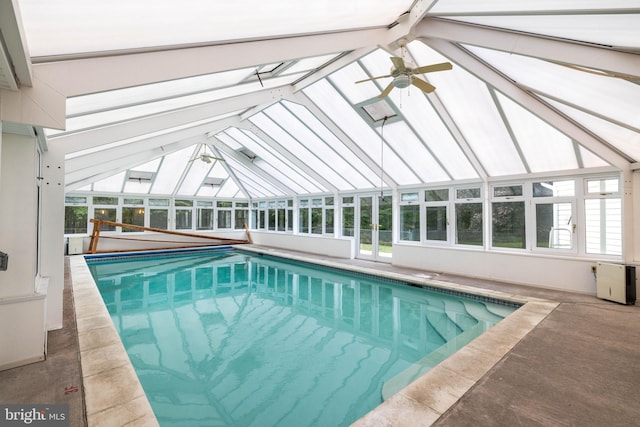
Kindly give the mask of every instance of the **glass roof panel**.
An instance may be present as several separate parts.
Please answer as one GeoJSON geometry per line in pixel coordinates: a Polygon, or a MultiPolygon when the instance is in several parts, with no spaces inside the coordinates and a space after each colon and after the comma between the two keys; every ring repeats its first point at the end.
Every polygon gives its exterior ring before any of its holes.
{"type": "Polygon", "coordinates": [[[620,151],[636,161],[640,161],[640,133],[636,131],[605,120],[550,99],[543,98],[549,103],[562,112],[601,138],[620,151]]]}
{"type": "MultiPolygon", "coordinates": [[[[199,196],[212,197],[216,197],[223,187],[229,181],[227,172],[223,165],[221,161],[216,161],[212,163],[212,166],[206,178],[214,178],[222,182],[222,184],[213,186],[203,183],[197,191],[195,195],[199,196]]],[[[236,190],[237,192],[237,185],[236,190]]]]}
{"type": "Polygon", "coordinates": [[[148,193],[151,187],[151,182],[142,182],[127,180],[124,184],[123,192],[128,193],[143,194],[148,193]]]}
{"type": "MultiPolygon", "coordinates": [[[[486,84],[462,68],[454,65],[453,69],[449,71],[429,73],[428,81],[437,87],[435,93],[443,103],[446,109],[464,136],[469,145],[490,176],[496,176],[526,173],[523,163],[509,134],[486,84]]],[[[410,51],[420,66],[448,61],[447,59],[420,42],[414,42],[409,45],[410,51]]]]}
{"type": "Polygon", "coordinates": [[[123,187],[123,183],[125,178],[126,172],[121,172],[114,175],[104,179],[97,181],[93,184],[93,191],[98,192],[121,192],[123,187]]]}
{"type": "Polygon", "coordinates": [[[401,112],[407,122],[436,157],[453,179],[471,179],[479,176],[460,147],[424,94],[414,89],[409,93],[393,90],[389,96],[401,112]]]}
{"type": "Polygon", "coordinates": [[[216,195],[217,197],[228,198],[233,198],[235,197],[244,198],[244,196],[241,192],[236,182],[230,179],[229,179],[224,182],[223,186],[219,189],[216,195]]]}
{"type": "Polygon", "coordinates": [[[571,139],[509,99],[498,93],[497,95],[504,112],[531,172],[539,172],[574,169],[579,167],[573,144],[571,139]]]}
{"type": "MultiPolygon", "coordinates": [[[[352,189],[353,187],[318,157],[319,152],[311,152],[298,141],[291,133],[290,129],[296,125],[294,117],[289,113],[283,112],[281,105],[279,111],[277,105],[269,108],[263,113],[259,113],[250,117],[250,121],[257,126],[292,155],[293,158],[301,160],[303,164],[319,174],[340,189],[352,189]]],[[[301,131],[299,125],[297,131],[301,131]]]]}
{"type": "Polygon", "coordinates": [[[112,0],[108,2],[93,1],[87,6],[87,0],[68,0],[53,2],[44,2],[37,0],[20,0],[20,7],[31,53],[35,56],[176,45],[217,41],[272,37],[285,34],[305,34],[328,31],[386,26],[411,7],[413,0],[387,0],[383,2],[369,2],[337,0],[317,0],[313,2],[301,2],[297,0],[279,0],[276,8],[272,3],[259,0],[247,0],[240,2],[214,2],[207,0],[185,0],[178,2],[167,0],[112,0]]]}
{"type": "Polygon", "coordinates": [[[229,128],[222,132],[215,135],[216,138],[235,151],[242,149],[243,145],[235,139],[230,136],[227,132],[235,132],[233,131],[239,132],[239,130],[233,128],[229,128]]]}
{"type": "Polygon", "coordinates": [[[191,146],[164,156],[164,158],[152,187],[151,192],[155,194],[173,194],[174,191],[178,183],[177,177],[181,176],[195,152],[196,146],[191,146]]]}
{"type": "Polygon", "coordinates": [[[265,170],[272,169],[269,173],[271,173],[275,180],[280,182],[297,193],[316,192],[322,192],[321,188],[314,182],[302,171],[297,166],[286,161],[273,150],[269,148],[267,144],[251,132],[241,131],[235,128],[231,128],[223,132],[228,135],[237,139],[240,144],[255,153],[263,162],[257,160],[252,163],[265,170]]]}
{"type": "Polygon", "coordinates": [[[347,66],[330,75],[329,78],[350,102],[354,104],[364,101],[377,96],[380,92],[376,85],[372,81],[359,83],[355,82],[371,78],[356,61],[347,66]]]}
{"type": "MultiPolygon", "coordinates": [[[[399,158],[403,159],[407,166],[411,168],[421,181],[426,183],[439,181],[450,180],[450,176],[444,171],[440,165],[408,126],[405,122],[397,122],[384,125],[384,129],[378,128],[379,133],[384,133],[384,138],[388,146],[397,153],[399,158]]],[[[389,172],[385,166],[385,171],[389,172]]]]}
{"type": "Polygon", "coordinates": [[[311,153],[315,154],[323,162],[317,166],[323,169],[315,169],[324,175],[326,169],[336,173],[340,176],[344,183],[331,182],[338,185],[339,189],[343,190],[358,188],[366,188],[369,184],[366,179],[355,170],[353,165],[344,158],[338,154],[323,140],[308,127],[306,123],[302,123],[299,117],[295,115],[280,102],[265,110],[265,113],[269,116],[277,123],[281,124],[286,122],[286,130],[303,146],[311,153]]]}
{"type": "Polygon", "coordinates": [[[529,0],[488,0],[480,2],[476,0],[457,0],[453,1],[442,1],[436,2],[430,10],[430,14],[436,15],[454,13],[467,14],[497,12],[503,13],[514,12],[531,12],[554,11],[560,13],[574,11],[599,10],[610,10],[617,9],[636,8],[638,4],[637,0],[609,0],[605,2],[601,0],[536,0],[534,3],[529,0]]]}
{"type": "Polygon", "coordinates": [[[610,166],[609,164],[598,156],[593,153],[582,146],[580,146],[580,154],[582,162],[584,168],[590,168],[610,166]]]}
{"type": "Polygon", "coordinates": [[[136,166],[132,167],[131,170],[139,171],[156,172],[161,163],[161,159],[159,158],[143,164],[136,166]]]}
{"type": "Polygon", "coordinates": [[[251,197],[266,197],[284,195],[284,191],[279,187],[277,183],[270,179],[268,180],[262,176],[251,170],[244,165],[231,158],[228,162],[233,169],[236,176],[241,181],[244,188],[249,192],[251,197]]]}
{"type": "Polygon", "coordinates": [[[543,95],[547,94],[553,97],[563,99],[566,104],[572,104],[622,123],[640,128],[640,116],[637,112],[637,101],[640,97],[640,85],[623,79],[597,75],[592,74],[534,58],[482,48],[467,46],[471,51],[521,84],[528,86],[539,92],[543,95]]]}
{"type": "Polygon", "coordinates": [[[640,27],[638,23],[640,19],[640,14],[625,13],[623,14],[572,14],[552,15],[548,14],[534,15],[462,16],[449,16],[449,18],[482,25],[544,35],[566,39],[611,46],[621,48],[637,48],[640,44],[640,27]]]}
{"type": "MultiPolygon", "coordinates": [[[[304,89],[304,93],[330,117],[364,152],[369,154],[370,158],[379,165],[380,145],[379,135],[370,128],[358,114],[327,81],[320,81],[304,89]]],[[[385,163],[391,167],[384,170],[400,185],[418,184],[419,180],[406,166],[392,151],[387,149],[384,154],[385,163]]]]}
{"type": "Polygon", "coordinates": [[[312,114],[308,109],[301,105],[286,101],[281,102],[306,125],[339,155],[349,163],[350,167],[348,170],[342,171],[343,175],[358,188],[369,188],[371,184],[377,180],[378,176],[365,164],[361,158],[348,148],[349,141],[343,142],[312,114]],[[366,182],[360,180],[365,178],[366,182]]]}
{"type": "Polygon", "coordinates": [[[213,163],[207,163],[199,159],[197,159],[189,162],[184,178],[176,194],[179,195],[195,195],[198,191],[204,179],[209,173],[213,163]]]}
{"type": "Polygon", "coordinates": [[[297,193],[301,193],[318,191],[319,187],[302,171],[296,166],[289,162],[285,162],[283,158],[269,148],[265,142],[252,133],[234,128],[230,128],[224,132],[231,136],[258,156],[258,159],[264,159],[264,161],[255,160],[252,162],[264,170],[270,170],[271,175],[275,180],[280,182],[297,193]]]}

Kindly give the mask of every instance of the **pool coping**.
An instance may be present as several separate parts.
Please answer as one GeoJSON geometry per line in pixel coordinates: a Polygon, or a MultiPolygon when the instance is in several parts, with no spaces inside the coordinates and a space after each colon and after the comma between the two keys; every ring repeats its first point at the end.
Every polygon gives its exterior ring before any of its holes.
{"type": "MultiPolygon", "coordinates": [[[[427,426],[432,424],[470,389],[520,341],[558,306],[558,302],[436,280],[432,278],[379,270],[279,251],[275,249],[254,247],[242,244],[241,250],[269,255],[408,282],[413,284],[439,288],[455,293],[478,295],[487,298],[507,301],[523,305],[504,319],[352,424],[353,427],[410,425],[415,426],[427,426]]],[[[86,263],[84,255],[68,256],[73,292],[88,426],[136,425],[153,426],[159,425],[86,263]]]]}

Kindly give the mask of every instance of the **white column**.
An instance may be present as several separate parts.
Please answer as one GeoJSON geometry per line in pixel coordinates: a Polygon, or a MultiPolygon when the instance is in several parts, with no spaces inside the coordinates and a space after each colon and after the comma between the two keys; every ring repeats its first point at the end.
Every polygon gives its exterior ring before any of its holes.
{"type": "Polygon", "coordinates": [[[0,251],[9,254],[7,271],[0,271],[0,350],[0,369],[6,369],[44,359],[46,338],[45,317],[45,293],[37,290],[37,202],[37,172],[36,141],[35,137],[3,133],[0,142],[0,251]]]}

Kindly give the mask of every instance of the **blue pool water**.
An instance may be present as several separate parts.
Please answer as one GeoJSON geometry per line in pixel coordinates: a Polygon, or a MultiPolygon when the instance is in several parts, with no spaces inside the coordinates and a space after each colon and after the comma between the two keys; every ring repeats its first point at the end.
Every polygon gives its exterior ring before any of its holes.
{"type": "Polygon", "coordinates": [[[178,254],[89,258],[87,262],[157,418],[162,426],[296,426],[347,426],[382,402],[382,397],[405,385],[514,310],[515,306],[444,294],[383,279],[264,256],[229,249],[178,254]]]}

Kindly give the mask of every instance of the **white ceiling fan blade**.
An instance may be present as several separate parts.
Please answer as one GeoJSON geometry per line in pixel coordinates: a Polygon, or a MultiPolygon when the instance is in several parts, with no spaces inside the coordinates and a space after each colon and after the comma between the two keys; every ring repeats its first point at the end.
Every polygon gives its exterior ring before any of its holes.
{"type": "Polygon", "coordinates": [[[354,83],[360,83],[374,80],[382,78],[385,78],[392,77],[392,75],[382,75],[384,76],[379,76],[366,79],[357,81],[354,83]]]}
{"type": "Polygon", "coordinates": [[[414,77],[412,81],[412,84],[420,89],[425,93],[429,93],[433,92],[436,88],[432,85],[421,79],[414,77]]]}
{"type": "Polygon", "coordinates": [[[418,67],[412,70],[413,74],[420,74],[439,71],[451,70],[453,65],[449,62],[445,62],[443,63],[435,64],[424,66],[418,67]]]}
{"type": "Polygon", "coordinates": [[[403,59],[399,57],[390,57],[395,69],[401,70],[406,68],[406,66],[403,59]]]}
{"type": "Polygon", "coordinates": [[[392,91],[394,87],[393,82],[389,84],[378,97],[379,98],[383,98],[387,96],[392,91]]]}

